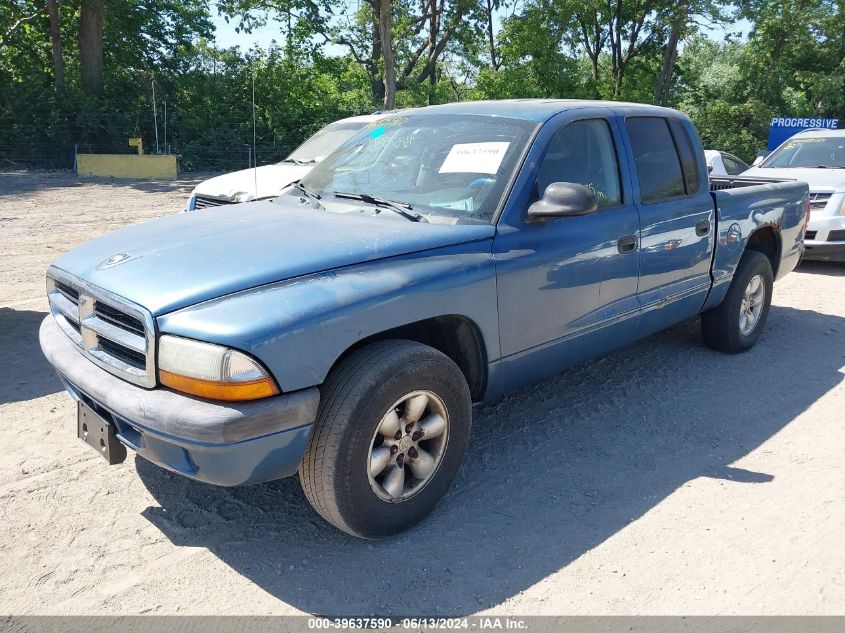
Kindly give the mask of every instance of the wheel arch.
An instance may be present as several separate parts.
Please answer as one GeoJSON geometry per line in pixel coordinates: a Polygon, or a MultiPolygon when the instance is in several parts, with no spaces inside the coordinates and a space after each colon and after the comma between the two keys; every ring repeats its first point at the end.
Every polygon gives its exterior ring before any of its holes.
{"type": "Polygon", "coordinates": [[[781,260],[782,246],[782,239],[779,225],[773,223],[759,226],[749,234],[745,249],[758,252],[766,256],[769,260],[771,265],[774,278],[777,278],[778,268],[781,260]]]}
{"type": "Polygon", "coordinates": [[[487,350],[480,328],[473,320],[463,315],[451,314],[432,317],[388,329],[368,336],[357,341],[344,350],[331,366],[330,373],[349,355],[375,341],[393,339],[410,340],[427,345],[445,354],[458,366],[467,381],[473,401],[479,401],[485,392],[488,377],[487,350]]]}

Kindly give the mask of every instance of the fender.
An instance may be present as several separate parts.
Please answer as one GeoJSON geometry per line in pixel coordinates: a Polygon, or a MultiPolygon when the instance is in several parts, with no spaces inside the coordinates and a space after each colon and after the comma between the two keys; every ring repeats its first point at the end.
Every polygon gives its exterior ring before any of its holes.
{"type": "Polygon", "coordinates": [[[337,359],[357,342],[385,331],[432,317],[454,315],[465,317],[475,324],[482,336],[489,363],[499,358],[498,319],[495,274],[490,238],[478,241],[391,258],[293,279],[229,295],[159,317],[157,321],[160,332],[222,344],[248,352],[263,362],[275,377],[282,391],[288,392],[321,384],[337,359]]]}
{"type": "Polygon", "coordinates": [[[778,279],[795,268],[803,252],[803,228],[809,196],[808,184],[799,182],[778,182],[754,187],[740,187],[712,192],[717,213],[717,235],[712,268],[713,285],[703,309],[708,309],[720,304],[726,293],[740,259],[755,232],[772,228],[779,239],[778,253],[774,254],[778,279]]]}

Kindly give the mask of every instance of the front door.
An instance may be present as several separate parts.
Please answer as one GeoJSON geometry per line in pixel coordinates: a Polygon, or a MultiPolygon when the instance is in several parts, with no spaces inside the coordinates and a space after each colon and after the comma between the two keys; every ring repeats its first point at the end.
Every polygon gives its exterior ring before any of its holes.
{"type": "Polygon", "coordinates": [[[563,120],[538,138],[524,168],[532,170],[530,179],[521,183],[532,188],[533,195],[524,196],[517,209],[511,204],[500,222],[493,247],[497,268],[501,351],[504,358],[503,375],[506,386],[515,386],[553,373],[603,349],[599,337],[611,343],[607,325],[618,323],[634,329],[639,306],[636,294],[639,267],[638,216],[629,192],[627,173],[615,121],[582,113],[574,120],[572,111],[563,120]],[[552,182],[571,182],[585,185],[595,192],[600,209],[588,215],[527,221],[525,214],[530,203],[540,198],[546,187],[552,182]]]}

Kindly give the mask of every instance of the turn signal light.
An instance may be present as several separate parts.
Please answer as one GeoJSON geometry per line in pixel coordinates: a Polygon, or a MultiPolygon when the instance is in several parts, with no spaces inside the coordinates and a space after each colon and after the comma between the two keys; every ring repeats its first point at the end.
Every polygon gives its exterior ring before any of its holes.
{"type": "Polygon", "coordinates": [[[162,384],[181,392],[205,398],[230,401],[253,400],[277,395],[279,390],[274,380],[260,362],[245,353],[223,346],[170,335],[160,337],[158,357],[159,379],[162,384]]]}
{"type": "Polygon", "coordinates": [[[277,395],[279,391],[272,379],[266,378],[251,381],[236,383],[228,383],[214,382],[175,374],[164,370],[160,370],[159,377],[162,384],[181,392],[209,399],[235,401],[253,400],[277,395]]]}

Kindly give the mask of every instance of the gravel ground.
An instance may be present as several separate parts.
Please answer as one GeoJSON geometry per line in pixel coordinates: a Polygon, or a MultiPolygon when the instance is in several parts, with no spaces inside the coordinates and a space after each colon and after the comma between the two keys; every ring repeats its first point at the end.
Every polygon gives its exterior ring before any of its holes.
{"type": "Polygon", "coordinates": [[[845,387],[845,266],[808,264],[778,283],[765,336],[753,351],[733,358],[702,347],[696,322],[686,323],[476,410],[469,458],[451,494],[421,526],[390,541],[370,543],[348,537],[321,521],[308,506],[295,479],[239,489],[215,488],[175,476],[134,457],[112,468],[75,437],[75,408],[38,350],[37,328],[46,311],[42,279],[48,262],[77,243],[123,225],[183,209],[192,181],[166,183],[84,180],[62,173],[0,173],[0,421],[0,566],[3,570],[0,613],[35,614],[166,613],[474,614],[845,614],[845,459],[845,387]]]}

